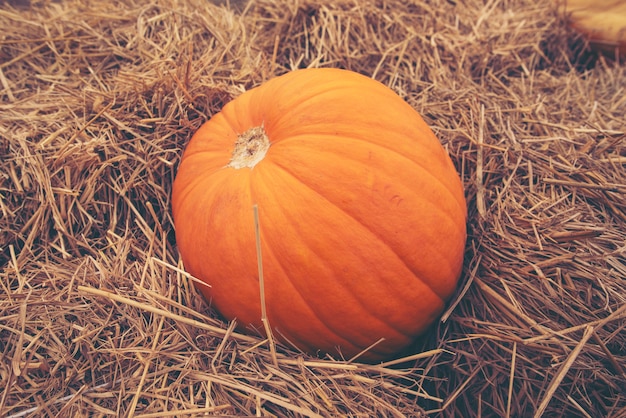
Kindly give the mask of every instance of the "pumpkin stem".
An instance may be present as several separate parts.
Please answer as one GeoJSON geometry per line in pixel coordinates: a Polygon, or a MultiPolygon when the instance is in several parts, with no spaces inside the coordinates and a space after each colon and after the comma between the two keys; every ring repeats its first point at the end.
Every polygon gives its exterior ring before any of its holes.
{"type": "Polygon", "coordinates": [[[270,142],[262,125],[249,129],[238,136],[235,145],[231,159],[228,166],[236,169],[240,169],[245,167],[252,168],[264,158],[270,146],[270,142]]]}

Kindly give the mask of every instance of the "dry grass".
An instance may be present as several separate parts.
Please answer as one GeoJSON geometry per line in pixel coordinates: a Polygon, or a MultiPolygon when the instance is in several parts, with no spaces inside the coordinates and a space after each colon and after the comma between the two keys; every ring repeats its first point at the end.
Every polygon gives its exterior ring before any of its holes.
{"type": "Polygon", "coordinates": [[[0,343],[0,416],[33,416],[371,416],[626,416],[626,67],[586,53],[583,40],[574,37],[550,0],[386,1],[232,1],[232,10],[207,1],[93,2],[69,1],[22,4],[0,3],[0,343]],[[396,364],[368,365],[315,358],[278,347],[274,358],[265,340],[239,334],[206,306],[179,265],[169,208],[171,184],[183,147],[195,129],[238,93],[292,67],[339,66],[368,74],[390,86],[423,114],[452,155],[465,182],[470,210],[466,266],[460,291],[442,321],[419,348],[425,352],[396,364]]]}

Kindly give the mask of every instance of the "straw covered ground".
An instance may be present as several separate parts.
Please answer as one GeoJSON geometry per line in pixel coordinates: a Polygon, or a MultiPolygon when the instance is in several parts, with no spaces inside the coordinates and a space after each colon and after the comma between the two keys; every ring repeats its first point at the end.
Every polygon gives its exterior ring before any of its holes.
{"type": "Polygon", "coordinates": [[[584,40],[567,28],[565,17],[550,0],[375,0],[256,0],[218,4],[205,0],[173,0],[101,2],[0,2],[0,416],[135,416],[148,417],[218,415],[249,416],[626,416],[626,71],[623,64],[588,53],[584,40]],[[464,181],[469,208],[467,253],[461,284],[444,317],[410,357],[398,362],[370,365],[309,356],[278,346],[275,362],[265,339],[238,333],[212,311],[180,268],[170,210],[171,186],[181,154],[193,131],[239,93],[292,68],[319,66],[347,68],[374,77],[392,88],[423,115],[448,150],[464,181]]]}

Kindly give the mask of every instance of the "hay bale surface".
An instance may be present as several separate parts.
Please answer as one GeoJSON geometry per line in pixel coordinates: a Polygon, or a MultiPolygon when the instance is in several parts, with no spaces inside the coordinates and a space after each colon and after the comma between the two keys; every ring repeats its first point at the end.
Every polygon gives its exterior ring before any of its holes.
{"type": "Polygon", "coordinates": [[[442,1],[224,1],[88,2],[69,0],[61,2],[4,2],[0,4],[0,382],[0,416],[199,416],[204,414],[246,416],[626,416],[626,73],[624,65],[590,55],[551,0],[442,1]],[[465,184],[469,204],[468,241],[463,283],[439,325],[404,360],[374,366],[310,356],[279,346],[274,360],[263,337],[242,335],[221,320],[193,288],[192,279],[183,272],[176,249],[170,212],[171,185],[184,145],[199,126],[239,93],[289,69],[314,66],[342,67],[367,74],[390,86],[423,115],[452,155],[465,184]]]}

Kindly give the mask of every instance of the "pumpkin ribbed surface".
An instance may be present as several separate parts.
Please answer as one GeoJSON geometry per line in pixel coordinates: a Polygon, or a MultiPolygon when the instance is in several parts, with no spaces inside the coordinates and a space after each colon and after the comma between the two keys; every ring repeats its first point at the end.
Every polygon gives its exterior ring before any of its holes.
{"type": "Polygon", "coordinates": [[[461,182],[447,153],[417,112],[390,89],[376,81],[350,71],[334,69],[307,69],[287,73],[241,95],[226,105],[195,133],[184,152],[174,184],[172,201],[177,243],[186,270],[209,286],[198,286],[213,306],[227,319],[236,319],[240,327],[262,327],[253,206],[258,204],[267,316],[275,336],[309,352],[341,353],[348,358],[383,338],[365,358],[372,360],[386,358],[408,345],[440,316],[446,301],[454,292],[462,266],[465,237],[466,206],[461,182]]]}

